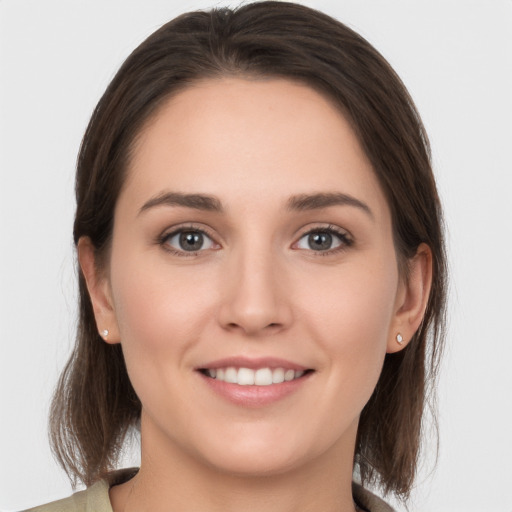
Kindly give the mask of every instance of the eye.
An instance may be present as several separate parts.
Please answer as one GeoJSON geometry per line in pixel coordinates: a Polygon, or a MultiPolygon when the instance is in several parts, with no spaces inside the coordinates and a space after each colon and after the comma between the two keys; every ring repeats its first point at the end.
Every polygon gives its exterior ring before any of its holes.
{"type": "Polygon", "coordinates": [[[162,238],[162,244],[175,253],[197,253],[197,252],[216,248],[217,244],[203,231],[198,229],[189,229],[181,229],[166,235],[162,238]]]}
{"type": "Polygon", "coordinates": [[[299,239],[294,248],[309,250],[317,252],[327,252],[343,248],[350,245],[352,243],[347,234],[340,232],[333,228],[318,228],[309,231],[299,239]]]}

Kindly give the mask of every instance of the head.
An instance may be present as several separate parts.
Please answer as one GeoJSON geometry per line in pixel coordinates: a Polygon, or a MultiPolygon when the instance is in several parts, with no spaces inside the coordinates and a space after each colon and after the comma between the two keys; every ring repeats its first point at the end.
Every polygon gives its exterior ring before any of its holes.
{"type": "MultiPolygon", "coordinates": [[[[414,477],[427,390],[436,373],[443,322],[445,287],[445,266],[440,207],[431,168],[427,136],[405,87],[381,55],[356,33],[327,16],[302,6],[280,2],[261,2],[233,10],[223,9],[182,15],[155,32],[128,57],[99,102],[85,134],[79,156],[76,181],[77,209],[74,228],[75,244],[85,241],[94,254],[95,274],[111,284],[111,261],[116,251],[116,223],[134,181],[142,178],[140,161],[163,119],[178,119],[176,109],[203,102],[205,106],[218,104],[224,89],[241,107],[248,96],[273,98],[276,108],[292,111],[294,104],[279,101],[288,96],[325,110],[324,121],[339,116],[339,131],[353,140],[366,173],[361,183],[368,183],[384,212],[380,217],[389,220],[389,236],[398,286],[406,289],[419,254],[429,268],[429,292],[414,329],[407,331],[406,346],[385,344],[377,375],[358,415],[355,460],[363,480],[380,482],[386,490],[407,496],[414,477]]],[[[113,466],[127,432],[139,423],[142,404],[128,376],[121,343],[105,343],[98,332],[106,326],[98,325],[84,273],[80,272],[80,317],[76,347],[61,379],[52,408],[54,449],[68,471],[88,484],[100,477],[113,466]]],[[[287,321],[278,319],[271,324],[285,325],[287,321]]]]}

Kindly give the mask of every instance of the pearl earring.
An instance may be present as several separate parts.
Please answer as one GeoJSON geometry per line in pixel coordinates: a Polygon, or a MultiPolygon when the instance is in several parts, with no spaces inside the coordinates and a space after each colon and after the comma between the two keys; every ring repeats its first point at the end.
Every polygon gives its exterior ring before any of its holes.
{"type": "Polygon", "coordinates": [[[401,334],[399,332],[396,336],[396,340],[400,345],[403,344],[403,338],[401,334]]]}
{"type": "Polygon", "coordinates": [[[108,336],[109,332],[109,330],[108,329],[104,329],[101,334],[106,338],[108,336]]]}

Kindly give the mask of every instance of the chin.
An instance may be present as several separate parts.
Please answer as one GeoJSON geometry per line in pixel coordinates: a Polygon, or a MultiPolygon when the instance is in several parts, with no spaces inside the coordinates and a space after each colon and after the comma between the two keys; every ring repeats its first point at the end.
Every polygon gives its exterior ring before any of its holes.
{"type": "Polygon", "coordinates": [[[237,477],[265,477],[277,475],[296,470],[318,456],[326,447],[313,446],[304,439],[300,442],[293,443],[289,435],[284,437],[275,435],[271,436],[262,433],[250,432],[238,439],[229,435],[207,446],[203,445],[203,450],[195,452],[207,465],[219,472],[231,474],[237,477]],[[230,440],[228,447],[225,442],[226,438],[230,440]],[[305,449],[308,445],[310,449],[305,449]]]}

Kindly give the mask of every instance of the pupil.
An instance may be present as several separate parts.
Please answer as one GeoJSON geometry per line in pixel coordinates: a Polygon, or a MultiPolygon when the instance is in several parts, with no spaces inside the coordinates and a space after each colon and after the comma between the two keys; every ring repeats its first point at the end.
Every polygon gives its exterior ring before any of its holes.
{"type": "Polygon", "coordinates": [[[330,248],[332,244],[332,236],[328,233],[315,233],[309,235],[309,241],[310,247],[316,250],[325,250],[330,248]]]}
{"type": "Polygon", "coordinates": [[[203,244],[203,236],[201,233],[193,232],[185,232],[180,235],[180,245],[183,250],[188,251],[193,251],[200,250],[203,244]]]}

